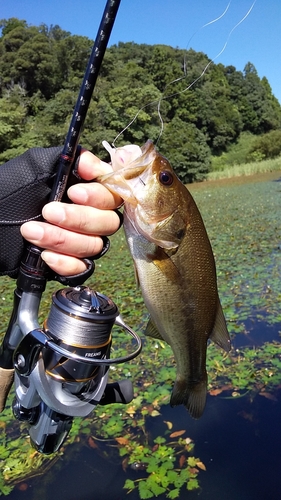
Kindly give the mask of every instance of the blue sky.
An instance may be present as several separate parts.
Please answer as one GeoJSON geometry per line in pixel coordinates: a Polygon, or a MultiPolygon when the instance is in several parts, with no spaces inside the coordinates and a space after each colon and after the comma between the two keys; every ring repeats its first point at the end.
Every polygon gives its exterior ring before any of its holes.
{"type": "MultiPolygon", "coordinates": [[[[220,16],[227,7],[229,0],[122,0],[109,45],[130,41],[137,43],[155,44],[159,43],[182,48],[191,48],[206,53],[211,59],[215,58],[228,40],[225,50],[214,62],[234,66],[241,71],[249,60],[254,64],[260,77],[267,76],[274,94],[281,102],[281,0],[257,0],[248,18],[229,35],[234,26],[243,18],[252,5],[253,0],[231,0],[228,10],[223,18],[203,29],[201,27],[220,16]]],[[[38,25],[42,23],[49,25],[58,24],[62,29],[94,39],[98,28],[106,0],[23,0],[10,0],[1,3],[0,18],[5,19],[15,17],[26,20],[29,24],[38,25]]]]}

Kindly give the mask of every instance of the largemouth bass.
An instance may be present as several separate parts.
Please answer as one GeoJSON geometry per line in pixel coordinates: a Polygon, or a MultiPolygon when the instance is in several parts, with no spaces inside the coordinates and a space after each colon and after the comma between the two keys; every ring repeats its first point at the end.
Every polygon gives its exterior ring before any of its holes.
{"type": "Polygon", "coordinates": [[[104,145],[111,155],[114,172],[97,179],[111,191],[120,195],[124,200],[124,228],[129,248],[135,264],[137,280],[140,286],[145,304],[150,314],[150,319],[145,332],[146,335],[166,341],[171,347],[176,361],[177,373],[170,401],[171,406],[184,404],[192,417],[199,418],[204,411],[207,389],[206,356],[208,340],[211,339],[226,351],[230,350],[230,340],[217,289],[216,271],[214,258],[210,242],[201,215],[190,193],[175,174],[168,160],[157,152],[152,142],[148,141],[142,148],[135,146],[113,149],[106,142],[104,145]]]}

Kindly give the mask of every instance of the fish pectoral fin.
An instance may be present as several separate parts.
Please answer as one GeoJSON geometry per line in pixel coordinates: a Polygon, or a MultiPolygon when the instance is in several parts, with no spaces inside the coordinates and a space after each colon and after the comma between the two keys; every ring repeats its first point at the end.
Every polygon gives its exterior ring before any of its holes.
{"type": "Polygon", "coordinates": [[[218,346],[222,348],[227,352],[229,352],[231,348],[231,344],[229,334],[227,328],[226,322],[220,301],[218,299],[218,304],[216,317],[214,326],[211,334],[210,337],[218,346]]]}
{"type": "Polygon", "coordinates": [[[181,279],[181,274],[175,264],[171,258],[170,252],[158,246],[157,245],[155,252],[147,257],[152,260],[153,263],[159,270],[168,280],[172,282],[176,282],[181,279]]]}
{"type": "Polygon", "coordinates": [[[151,318],[150,318],[147,325],[145,330],[144,335],[147,336],[157,339],[158,339],[165,342],[165,341],[158,330],[151,318]]]}
{"type": "Polygon", "coordinates": [[[134,270],[135,280],[137,288],[140,288],[140,282],[137,268],[135,262],[133,261],[134,266],[134,270]]]}
{"type": "Polygon", "coordinates": [[[158,245],[165,249],[173,249],[176,251],[181,243],[186,233],[188,226],[187,222],[182,216],[181,211],[175,210],[167,217],[161,221],[156,224],[151,234],[152,240],[158,245]]]}

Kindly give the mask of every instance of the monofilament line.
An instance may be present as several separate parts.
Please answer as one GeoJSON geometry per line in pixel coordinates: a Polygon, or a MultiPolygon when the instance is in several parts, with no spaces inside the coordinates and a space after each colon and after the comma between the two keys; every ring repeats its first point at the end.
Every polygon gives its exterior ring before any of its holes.
{"type": "MultiPolygon", "coordinates": [[[[164,94],[166,90],[169,86],[186,78],[187,71],[186,68],[186,60],[184,57],[184,69],[183,67],[184,74],[168,83],[162,93],[162,97],[158,100],[152,101],[140,108],[133,118],[125,128],[117,135],[111,145],[115,148],[115,144],[118,139],[134,122],[137,118],[140,112],[149,106],[152,106],[153,104],[157,104],[157,111],[160,123],[160,131],[156,143],[157,144],[163,133],[164,127],[164,123],[161,114],[161,104],[163,100],[167,100],[171,98],[181,94],[191,89],[204,75],[210,66],[212,64],[222,55],[226,48],[233,33],[247,18],[250,14],[257,0],[254,0],[250,7],[246,13],[234,26],[230,31],[223,46],[216,56],[209,61],[202,71],[200,75],[191,82],[187,87],[180,91],[177,91],[166,96],[164,94]]],[[[193,34],[190,38],[187,47],[191,41],[198,32],[207,27],[217,22],[223,18],[226,14],[232,2],[230,1],[221,15],[203,25],[196,31],[193,34]]]]}

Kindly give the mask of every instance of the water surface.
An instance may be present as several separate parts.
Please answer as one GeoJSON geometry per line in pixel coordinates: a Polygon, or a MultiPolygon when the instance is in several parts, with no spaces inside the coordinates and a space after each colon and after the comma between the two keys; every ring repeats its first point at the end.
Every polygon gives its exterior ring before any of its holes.
{"type": "MultiPolygon", "coordinates": [[[[216,255],[220,293],[228,322],[234,351],[250,347],[258,348],[266,342],[280,341],[281,321],[280,192],[279,173],[272,173],[250,177],[206,183],[190,187],[203,215],[216,255]]],[[[171,408],[167,405],[162,406],[158,416],[146,418],[146,431],[151,441],[156,437],[167,433],[167,421],[171,422],[174,431],[186,429],[185,437],[190,437],[195,443],[194,454],[206,465],[206,471],[200,471],[199,478],[200,489],[192,492],[181,489],[180,499],[225,500],[281,500],[281,434],[280,430],[281,414],[281,382],[272,391],[241,392],[242,397],[231,397],[232,389],[215,396],[208,395],[205,413],[199,421],[192,420],[183,407],[171,408]]],[[[122,460],[111,446],[112,442],[104,442],[93,448],[85,435],[80,442],[67,446],[65,452],[50,469],[40,476],[24,480],[6,497],[10,500],[52,500],[56,498],[65,500],[138,500],[140,495],[135,491],[127,495],[123,487],[127,478],[135,480],[144,476],[146,472],[122,467],[122,460]]],[[[114,274],[117,288],[121,289],[122,277],[119,273],[114,274]]],[[[166,494],[156,497],[160,500],[167,499],[166,494]]]]}

